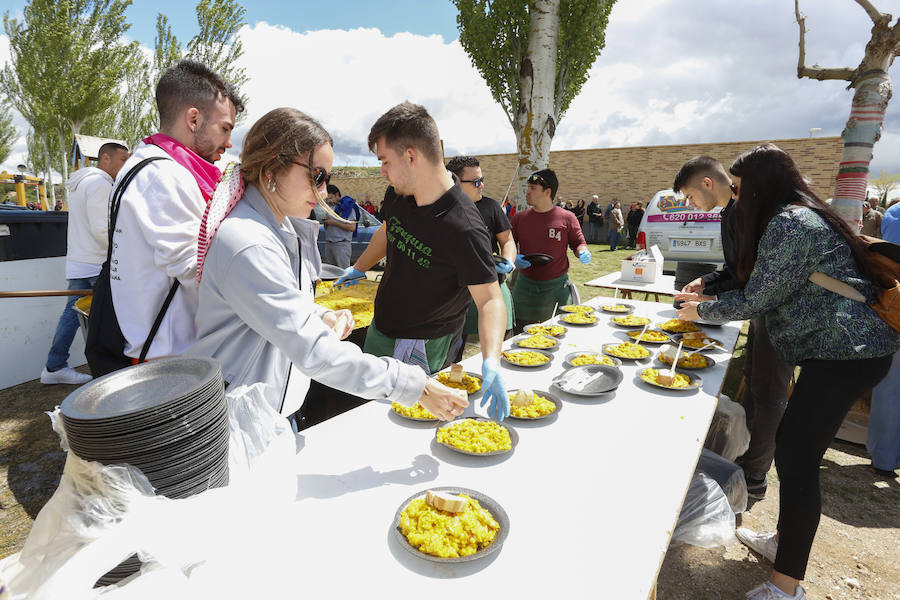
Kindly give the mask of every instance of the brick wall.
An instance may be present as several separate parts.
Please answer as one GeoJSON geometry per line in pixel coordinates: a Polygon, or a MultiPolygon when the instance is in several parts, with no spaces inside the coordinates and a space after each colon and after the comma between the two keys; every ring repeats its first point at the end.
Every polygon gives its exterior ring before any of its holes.
{"type": "MultiPolygon", "coordinates": [[[[606,205],[615,195],[624,205],[637,201],[648,202],[658,190],[670,188],[675,175],[682,164],[693,156],[707,154],[720,160],[727,169],[739,154],[758,145],[762,141],[746,141],[741,142],[553,151],[550,156],[550,167],[556,171],[560,181],[559,195],[567,200],[590,199],[592,194],[599,194],[601,205],[606,205]]],[[[841,137],[820,137],[772,141],[792,156],[802,173],[812,181],[814,190],[824,199],[832,196],[834,182],[842,149],[841,137]]],[[[501,200],[514,173],[516,158],[513,154],[477,155],[486,179],[486,195],[501,200]]],[[[364,177],[360,178],[336,178],[332,180],[345,194],[361,200],[367,190],[371,193],[374,201],[381,199],[388,184],[382,177],[364,177]]]]}

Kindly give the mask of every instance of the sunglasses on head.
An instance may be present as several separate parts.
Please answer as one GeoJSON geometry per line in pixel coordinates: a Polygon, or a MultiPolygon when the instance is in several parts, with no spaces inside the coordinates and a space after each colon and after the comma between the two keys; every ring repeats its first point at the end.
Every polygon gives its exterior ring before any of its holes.
{"type": "Polygon", "coordinates": [[[316,188],[320,188],[323,184],[327,184],[330,182],[331,174],[321,167],[311,167],[307,164],[295,161],[291,161],[297,165],[303,167],[309,170],[316,188]]]}
{"type": "Polygon", "coordinates": [[[536,184],[541,186],[544,188],[548,188],[550,187],[540,175],[536,174],[532,174],[527,180],[527,184],[536,184]]]}
{"type": "Polygon", "coordinates": [[[460,180],[460,182],[471,183],[477,188],[479,188],[483,186],[485,179],[484,177],[480,177],[470,180],[460,180]]]}

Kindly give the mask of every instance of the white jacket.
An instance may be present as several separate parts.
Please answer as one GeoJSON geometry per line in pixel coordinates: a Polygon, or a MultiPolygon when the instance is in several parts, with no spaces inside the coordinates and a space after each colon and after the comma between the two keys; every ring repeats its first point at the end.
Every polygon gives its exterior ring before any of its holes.
{"type": "Polygon", "coordinates": [[[110,280],[113,302],[120,327],[126,340],[125,355],[139,357],[144,342],[175,278],[180,281],[180,285],[152,343],[147,358],[182,354],[196,339],[194,320],[197,308],[196,265],[199,227],[206,203],[192,174],[172,159],[160,147],[150,144],[141,144],[118,173],[117,184],[139,161],[152,156],[167,157],[147,164],[131,182],[123,195],[114,236],[110,280]]]}
{"type": "Polygon", "coordinates": [[[69,273],[69,262],[83,263],[97,266],[97,274],[106,257],[108,246],[108,202],[113,182],[112,176],[97,167],[84,167],[74,172],[66,183],[69,193],[69,202],[67,240],[67,278],[72,278],[69,273]]]}
{"type": "Polygon", "coordinates": [[[232,388],[262,382],[269,385],[269,403],[285,417],[299,409],[308,389],[310,377],[339,390],[369,399],[384,398],[412,407],[425,387],[426,375],[420,368],[404,364],[392,358],[379,358],[363,353],[353,343],[340,341],[319,317],[327,311],[313,302],[313,283],[320,266],[317,245],[318,225],[316,221],[290,218],[278,223],[259,191],[250,184],[241,200],[219,228],[208,251],[199,290],[199,309],[197,315],[198,339],[186,354],[216,358],[221,363],[223,376],[232,388]],[[292,397],[285,397],[292,362],[303,378],[301,382],[291,381],[292,397]]]}

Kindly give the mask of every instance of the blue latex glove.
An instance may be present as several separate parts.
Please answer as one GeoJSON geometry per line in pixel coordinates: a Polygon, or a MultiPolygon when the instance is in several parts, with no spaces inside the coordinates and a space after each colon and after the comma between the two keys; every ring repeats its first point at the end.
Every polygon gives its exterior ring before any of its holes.
{"type": "Polygon", "coordinates": [[[483,381],[482,382],[483,396],[479,404],[483,408],[489,403],[488,415],[493,419],[501,421],[508,417],[510,412],[510,401],[503,381],[500,375],[498,362],[492,358],[487,358],[483,361],[482,368],[483,381]]]}
{"type": "Polygon", "coordinates": [[[342,275],[336,280],[334,285],[340,285],[344,284],[351,285],[357,283],[355,280],[367,277],[365,273],[358,270],[351,266],[345,269],[342,275]]]}
{"type": "Polygon", "coordinates": [[[524,254],[517,254],[515,261],[515,267],[519,269],[524,269],[531,268],[531,263],[524,259],[524,254]]]}
{"type": "Polygon", "coordinates": [[[580,262],[584,264],[590,264],[592,256],[590,251],[584,248],[578,255],[580,262]]]}
{"type": "Polygon", "coordinates": [[[514,265],[508,261],[504,259],[503,261],[495,264],[495,268],[498,273],[503,274],[508,274],[514,270],[514,265]]]}

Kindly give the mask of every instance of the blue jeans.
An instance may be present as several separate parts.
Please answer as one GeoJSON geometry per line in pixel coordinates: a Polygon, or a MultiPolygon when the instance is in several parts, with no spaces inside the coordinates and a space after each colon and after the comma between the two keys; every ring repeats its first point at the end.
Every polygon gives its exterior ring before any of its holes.
{"type": "Polygon", "coordinates": [[[599,223],[593,222],[589,222],[588,243],[600,243],[601,237],[602,225],[599,223]]]}
{"type": "MultiPolygon", "coordinates": [[[[73,305],[82,296],[69,296],[64,310],[58,322],[46,363],[46,369],[52,372],[67,367],[70,347],[79,328],[79,322],[77,314],[73,309],[73,305]]],[[[68,279],[68,290],[81,290],[92,289],[97,277],[90,278],[68,279]]]]}
{"type": "Polygon", "coordinates": [[[872,459],[873,466],[879,469],[890,471],[900,468],[900,351],[894,354],[890,370],[885,378],[873,388],[871,408],[866,445],[872,459]]]}
{"type": "Polygon", "coordinates": [[[610,229],[609,234],[610,251],[615,251],[619,238],[619,230],[610,229]]]}

